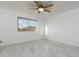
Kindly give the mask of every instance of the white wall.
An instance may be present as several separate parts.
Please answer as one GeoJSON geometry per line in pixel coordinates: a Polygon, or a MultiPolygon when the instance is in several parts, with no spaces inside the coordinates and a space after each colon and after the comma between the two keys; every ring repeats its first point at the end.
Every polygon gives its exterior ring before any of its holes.
{"type": "Polygon", "coordinates": [[[18,32],[17,29],[17,17],[19,16],[20,17],[24,17],[28,18],[30,16],[36,18],[34,16],[36,15],[29,14],[25,14],[14,11],[12,11],[5,9],[1,9],[0,7],[0,41],[3,41],[3,43],[0,43],[0,46],[12,44],[23,42],[32,40],[36,40],[41,38],[41,36],[42,32],[40,35],[40,31],[41,32],[39,27],[41,27],[40,24],[41,26],[40,22],[42,21],[38,21],[40,25],[39,25],[38,29],[40,30],[37,32],[18,32]]]}
{"type": "Polygon", "coordinates": [[[79,8],[75,8],[77,9],[74,9],[70,11],[65,12],[58,15],[52,16],[51,16],[47,19],[45,20],[47,20],[48,30],[48,37],[51,41],[52,40],[60,42],[67,44],[74,45],[74,46],[78,46],[79,48],[79,8]]]}

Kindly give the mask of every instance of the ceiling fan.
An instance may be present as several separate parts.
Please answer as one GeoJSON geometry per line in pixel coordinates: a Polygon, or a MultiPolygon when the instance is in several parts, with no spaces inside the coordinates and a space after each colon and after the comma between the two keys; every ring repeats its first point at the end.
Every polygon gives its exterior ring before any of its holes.
{"type": "Polygon", "coordinates": [[[38,15],[39,14],[43,11],[48,12],[50,12],[49,8],[53,6],[53,4],[45,5],[40,2],[42,1],[34,1],[34,3],[35,3],[37,7],[35,8],[30,8],[38,11],[38,15]]]}

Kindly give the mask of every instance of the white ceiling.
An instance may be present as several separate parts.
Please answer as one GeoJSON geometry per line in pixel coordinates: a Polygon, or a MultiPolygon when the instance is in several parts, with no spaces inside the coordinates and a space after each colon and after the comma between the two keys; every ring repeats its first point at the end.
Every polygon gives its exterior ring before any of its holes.
{"type": "MultiPolygon", "coordinates": [[[[71,10],[75,8],[79,8],[79,1],[41,1],[45,4],[48,4],[53,3],[54,5],[52,9],[51,8],[51,13],[44,12],[39,15],[39,16],[44,17],[47,17],[48,15],[52,15],[52,16],[66,11],[71,10]],[[41,15],[42,15],[43,16],[41,16],[41,15]]],[[[32,13],[30,14],[34,13],[36,14],[38,13],[34,10],[31,10],[28,8],[33,7],[37,6],[33,3],[35,2],[29,1],[0,1],[0,8],[3,8],[12,10],[24,13],[32,13]]]]}

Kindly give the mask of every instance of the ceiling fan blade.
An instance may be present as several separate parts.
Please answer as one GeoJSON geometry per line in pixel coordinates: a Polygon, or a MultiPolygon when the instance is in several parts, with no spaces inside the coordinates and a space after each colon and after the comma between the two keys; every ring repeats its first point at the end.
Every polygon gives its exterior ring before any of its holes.
{"type": "Polygon", "coordinates": [[[47,8],[53,6],[53,4],[48,4],[50,5],[47,5],[43,8],[47,8]]]}
{"type": "Polygon", "coordinates": [[[44,9],[44,11],[49,12],[50,12],[50,10],[44,9]]]}
{"type": "Polygon", "coordinates": [[[34,1],[34,3],[38,6],[36,7],[40,7],[40,3],[39,5],[38,1],[34,1]]]}
{"type": "Polygon", "coordinates": [[[38,14],[40,14],[40,11],[38,11],[38,14]]]}

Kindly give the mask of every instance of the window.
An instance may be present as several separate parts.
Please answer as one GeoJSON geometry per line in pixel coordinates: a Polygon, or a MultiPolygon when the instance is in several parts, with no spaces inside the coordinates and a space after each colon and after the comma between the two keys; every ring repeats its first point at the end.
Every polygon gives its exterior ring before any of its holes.
{"type": "Polygon", "coordinates": [[[18,17],[17,26],[18,24],[18,31],[36,31],[37,29],[37,21],[35,20],[30,19],[26,18],[18,17]]]}

